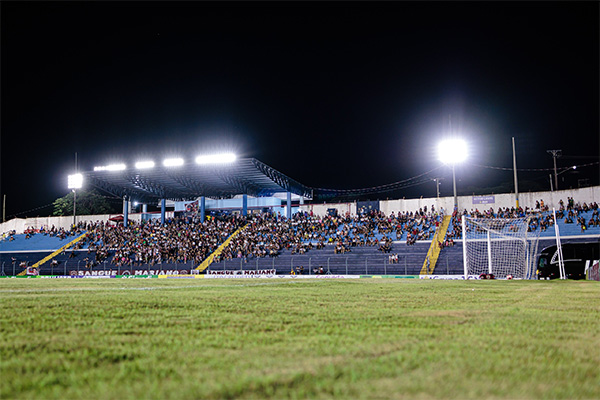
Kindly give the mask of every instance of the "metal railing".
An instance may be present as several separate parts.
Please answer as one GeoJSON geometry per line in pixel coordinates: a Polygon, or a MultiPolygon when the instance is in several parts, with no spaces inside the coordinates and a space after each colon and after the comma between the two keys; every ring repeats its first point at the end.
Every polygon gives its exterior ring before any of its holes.
{"type": "MultiPolygon", "coordinates": [[[[301,256],[262,258],[247,259],[239,258],[224,260],[207,268],[208,271],[237,270],[253,270],[276,269],[280,274],[291,273],[292,269],[297,274],[297,268],[304,267],[304,274],[310,275],[322,269],[324,273],[354,275],[417,275],[421,272],[424,254],[411,254],[407,255],[398,255],[398,262],[390,262],[390,257],[386,256],[360,257],[326,256],[317,257],[309,256],[301,256]]],[[[443,256],[438,259],[435,272],[441,274],[450,274],[452,270],[462,274],[462,260],[449,256],[443,256]]]]}
{"type": "MultiPolygon", "coordinates": [[[[206,270],[251,270],[276,269],[279,274],[287,274],[303,266],[303,273],[309,275],[316,273],[355,275],[418,275],[422,267],[424,254],[398,254],[398,262],[390,262],[390,256],[369,256],[363,257],[337,256],[306,256],[300,255],[280,257],[255,258],[251,259],[237,258],[210,265],[206,270]]],[[[85,260],[66,260],[57,265],[48,264],[40,268],[40,275],[97,275],[101,270],[103,274],[125,275],[151,271],[155,274],[163,274],[167,271],[176,270],[185,270],[189,272],[197,265],[194,261],[170,263],[118,266],[107,261],[101,262],[90,268],[86,268],[85,260]]],[[[461,257],[454,255],[447,255],[439,258],[435,268],[434,274],[461,274],[463,269],[461,257]]],[[[24,270],[16,263],[2,262],[0,275],[15,276],[24,270]]]]}

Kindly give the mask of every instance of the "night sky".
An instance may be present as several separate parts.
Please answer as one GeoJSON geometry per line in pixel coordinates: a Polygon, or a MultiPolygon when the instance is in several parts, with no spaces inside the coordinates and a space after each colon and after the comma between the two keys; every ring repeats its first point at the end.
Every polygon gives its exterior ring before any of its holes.
{"type": "MultiPolygon", "coordinates": [[[[558,159],[559,168],[599,162],[599,2],[399,3],[227,3],[83,2],[53,3],[1,2],[1,193],[7,195],[6,216],[50,215],[51,207],[39,208],[68,193],[65,176],[73,172],[76,151],[82,171],[112,162],[181,155],[192,160],[197,154],[234,150],[240,157],[254,157],[308,186],[351,190],[404,180],[437,168],[429,177],[443,177],[441,195],[452,194],[451,171],[437,160],[436,143],[451,131],[468,141],[471,153],[466,163],[456,168],[459,194],[512,190],[512,171],[490,169],[483,166],[512,168],[511,137],[515,136],[518,169],[547,169],[553,166],[548,149],[562,149],[565,157],[558,159]]],[[[576,187],[582,178],[592,185],[599,185],[598,163],[561,174],[560,188],[576,187]]],[[[548,171],[519,171],[520,190],[550,190],[548,171]]],[[[373,197],[435,197],[435,184],[431,181],[402,191],[373,197]]]]}

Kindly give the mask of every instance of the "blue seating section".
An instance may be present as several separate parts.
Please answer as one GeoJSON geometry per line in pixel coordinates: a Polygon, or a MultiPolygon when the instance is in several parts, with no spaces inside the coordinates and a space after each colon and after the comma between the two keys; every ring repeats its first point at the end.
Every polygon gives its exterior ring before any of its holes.
{"type": "MultiPolygon", "coordinates": [[[[379,241],[386,236],[395,241],[405,241],[407,238],[408,230],[414,226],[419,228],[419,230],[423,230],[428,233],[428,239],[431,239],[435,231],[435,226],[424,229],[423,225],[417,225],[416,220],[411,222],[402,224],[404,228],[401,236],[397,237],[395,231],[388,233],[381,233],[377,226],[371,233],[374,235],[370,237],[379,241]]],[[[351,233],[346,237],[351,239],[355,237],[365,239],[365,234],[359,234],[355,235],[351,233]]],[[[331,239],[335,240],[337,235],[333,235],[322,235],[326,240],[331,239]]],[[[352,229],[363,224],[359,223],[353,222],[349,224],[352,229]]],[[[303,239],[305,243],[311,242],[316,245],[317,240],[311,239],[303,239]]],[[[344,226],[342,225],[337,228],[336,232],[343,232],[344,226]]],[[[442,218],[439,216],[433,220],[441,223],[442,218]]]]}
{"type": "MultiPolygon", "coordinates": [[[[303,266],[306,274],[312,274],[312,269],[321,267],[332,274],[343,274],[378,275],[382,274],[405,275],[414,275],[419,274],[430,244],[426,242],[418,242],[414,245],[408,246],[404,243],[395,242],[391,253],[383,253],[377,250],[377,246],[362,246],[352,247],[352,251],[342,254],[334,254],[334,246],[327,246],[321,250],[313,250],[302,255],[293,254],[288,250],[283,251],[278,257],[255,258],[246,260],[242,259],[233,259],[211,264],[209,270],[237,270],[276,269],[278,274],[289,274],[292,268],[303,266]],[[398,254],[398,263],[390,264],[389,259],[389,254],[398,254]]],[[[148,270],[159,271],[180,270],[184,269],[188,271],[198,266],[191,263],[162,263],[154,265],[118,267],[111,262],[114,252],[110,252],[109,258],[90,269],[85,268],[86,263],[85,258],[94,259],[86,250],[82,250],[73,252],[69,250],[64,254],[55,257],[59,265],[52,266],[50,262],[44,264],[40,270],[40,274],[62,274],[74,269],[78,271],[123,271],[148,270]]]]}
{"type": "Polygon", "coordinates": [[[321,267],[333,274],[349,274],[372,275],[388,274],[399,275],[412,275],[419,274],[430,245],[430,242],[418,242],[414,245],[408,246],[404,243],[395,242],[390,253],[384,253],[378,250],[377,246],[360,246],[352,247],[350,252],[342,254],[334,254],[334,246],[328,246],[320,250],[312,250],[302,255],[294,254],[287,250],[282,252],[278,257],[256,258],[246,260],[242,259],[233,259],[211,264],[209,270],[236,270],[276,269],[278,274],[289,274],[292,268],[303,266],[306,274],[312,273],[312,269],[321,267]],[[398,254],[398,263],[390,264],[389,259],[389,254],[398,254]]]}
{"type": "MultiPolygon", "coordinates": [[[[305,274],[312,274],[314,269],[322,268],[331,274],[390,275],[419,275],[431,241],[417,241],[415,245],[406,245],[406,227],[400,242],[396,238],[396,233],[381,233],[375,227],[372,238],[380,240],[385,236],[392,238],[394,242],[390,253],[384,253],[378,250],[379,246],[351,246],[351,251],[343,254],[334,254],[335,245],[327,245],[321,250],[313,249],[303,254],[294,254],[289,250],[282,250],[278,257],[255,258],[236,258],[211,264],[210,270],[237,270],[276,269],[278,274],[289,274],[291,270],[303,265],[305,274]],[[390,254],[398,254],[398,263],[390,263],[390,254]]],[[[45,257],[55,250],[74,240],[78,236],[70,236],[62,240],[39,232],[27,240],[24,235],[14,235],[15,241],[3,240],[0,244],[0,262],[3,274],[10,275],[22,272],[21,261],[31,265],[45,257]]],[[[155,271],[190,270],[198,265],[191,263],[164,263],[153,265],[118,267],[111,262],[115,252],[111,250],[107,259],[86,270],[87,259],[95,261],[95,253],[88,253],[84,246],[83,250],[68,250],[54,259],[59,263],[45,263],[40,270],[40,274],[63,274],[72,270],[81,271],[99,271],[148,270],[155,271]]],[[[433,274],[463,274],[461,242],[455,239],[457,245],[442,249],[433,274]]],[[[600,237],[600,227],[589,227],[583,232],[577,222],[566,224],[564,219],[558,219],[558,226],[564,243],[571,241],[585,241],[588,236],[600,237]]],[[[549,227],[540,233],[539,249],[554,244],[555,227],[549,227]]],[[[588,222],[592,216],[592,210],[578,214],[588,222]]],[[[434,231],[433,225],[429,230],[429,239],[434,231]]],[[[337,232],[343,231],[343,225],[339,225],[337,232]]],[[[335,241],[335,234],[326,237],[330,237],[335,241]]],[[[541,216],[548,215],[548,211],[541,216]]],[[[353,238],[351,233],[348,238],[353,238]]]]}
{"type": "MultiPolygon", "coordinates": [[[[600,226],[587,227],[587,225],[592,216],[592,211],[578,213],[579,216],[584,218],[586,222],[586,228],[585,232],[582,232],[580,224],[579,226],[575,218],[573,223],[564,223],[565,219],[557,218],[560,236],[567,236],[592,235],[600,235],[600,226]]],[[[554,227],[549,227],[545,232],[541,232],[540,237],[555,237],[554,227]]]]}
{"type": "Polygon", "coordinates": [[[7,239],[0,241],[0,252],[14,252],[31,251],[46,250],[51,251],[56,250],[67,244],[81,235],[73,236],[68,236],[64,239],[54,236],[50,236],[49,234],[37,233],[27,239],[25,234],[14,235],[15,240],[11,241],[7,239]]]}
{"type": "MultiPolygon", "coordinates": [[[[577,224],[576,217],[573,223],[565,223],[566,218],[557,217],[557,222],[559,229],[560,236],[569,236],[592,235],[600,235],[600,226],[595,226],[587,227],[587,225],[592,217],[593,211],[580,212],[578,216],[585,218],[586,224],[586,230],[582,232],[581,225],[577,224]]],[[[539,236],[540,238],[555,237],[555,230],[554,226],[550,226],[543,232],[538,225],[539,236]]],[[[552,215],[552,212],[545,212],[540,214],[543,219],[547,216],[552,215]]]]}

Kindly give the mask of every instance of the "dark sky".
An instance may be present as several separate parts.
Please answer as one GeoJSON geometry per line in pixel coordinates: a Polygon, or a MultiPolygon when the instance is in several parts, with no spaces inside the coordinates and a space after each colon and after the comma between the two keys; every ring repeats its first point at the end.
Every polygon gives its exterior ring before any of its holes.
{"type": "MultiPolygon", "coordinates": [[[[558,160],[559,167],[599,162],[599,6],[597,2],[399,3],[238,3],[73,2],[61,3],[1,2],[1,193],[7,195],[7,217],[20,212],[20,216],[49,215],[51,208],[30,211],[66,194],[66,176],[73,172],[76,151],[83,171],[105,163],[178,154],[191,158],[201,153],[233,149],[240,157],[254,157],[308,186],[341,189],[369,187],[407,179],[440,166],[435,144],[448,133],[451,114],[452,128],[469,142],[470,159],[457,168],[459,194],[511,185],[513,173],[480,166],[512,167],[511,136],[516,138],[518,169],[541,169],[553,167],[547,149],[562,149],[565,156],[558,160]]],[[[561,186],[577,186],[579,178],[598,185],[598,164],[561,175],[561,186]]],[[[549,189],[548,171],[519,172],[521,190],[549,189]]],[[[393,196],[435,196],[434,182],[413,187],[393,196]]],[[[428,176],[444,177],[441,195],[451,195],[451,173],[447,166],[428,176]]]]}

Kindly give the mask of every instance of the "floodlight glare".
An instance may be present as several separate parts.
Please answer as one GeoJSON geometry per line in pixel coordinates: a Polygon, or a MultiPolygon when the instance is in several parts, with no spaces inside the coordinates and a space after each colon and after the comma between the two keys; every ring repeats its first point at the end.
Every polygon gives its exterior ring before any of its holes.
{"type": "Polygon", "coordinates": [[[221,153],[223,154],[206,155],[202,156],[198,156],[195,160],[197,164],[223,164],[235,162],[236,158],[236,155],[232,153],[221,153]]]}
{"type": "Polygon", "coordinates": [[[457,139],[448,139],[450,140],[445,140],[439,143],[438,148],[438,152],[439,160],[446,164],[453,165],[464,161],[467,157],[467,148],[466,144],[463,140],[457,139]]]}
{"type": "Polygon", "coordinates": [[[125,164],[112,164],[110,165],[104,166],[100,166],[94,167],[94,171],[118,171],[127,169],[125,164]]]}
{"type": "Polygon", "coordinates": [[[169,167],[180,166],[184,164],[184,160],[181,158],[169,158],[171,159],[166,159],[162,162],[165,167],[169,167]]]}
{"type": "Polygon", "coordinates": [[[135,162],[137,163],[135,165],[136,169],[146,169],[153,168],[155,165],[154,161],[139,161],[141,162],[135,162]]]}
{"type": "Polygon", "coordinates": [[[83,178],[82,174],[76,174],[72,175],[68,175],[68,189],[80,189],[82,186],[83,182],[83,178]]]}

